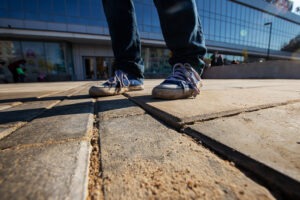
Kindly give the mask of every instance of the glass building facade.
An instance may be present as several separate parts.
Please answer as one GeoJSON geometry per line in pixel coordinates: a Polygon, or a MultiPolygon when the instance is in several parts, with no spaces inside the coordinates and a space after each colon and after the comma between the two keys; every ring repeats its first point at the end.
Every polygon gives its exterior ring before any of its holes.
{"type": "MultiPolygon", "coordinates": [[[[0,72],[10,74],[5,67],[19,59],[26,59],[27,81],[37,80],[44,75],[50,80],[77,80],[92,79],[91,77],[99,78],[99,74],[106,74],[105,78],[112,73],[108,66],[111,62],[113,56],[109,43],[109,34],[101,0],[1,0],[0,9],[0,57],[5,63],[0,72]],[[105,69],[105,72],[95,72],[100,69],[105,69]],[[87,62],[86,57],[91,60],[87,62]],[[92,65],[86,63],[97,63],[92,65]]],[[[239,1],[227,0],[196,0],[198,11],[202,24],[208,50],[207,60],[214,51],[219,50],[229,61],[234,59],[240,61],[251,60],[255,61],[266,57],[270,36],[270,57],[274,59],[299,59],[300,52],[293,52],[283,51],[284,47],[300,34],[300,16],[278,8],[262,0],[243,0],[239,1]],[[270,35],[270,26],[263,24],[272,22],[272,31],[270,35]]],[[[148,0],[134,0],[139,30],[142,38],[143,50],[142,55],[145,61],[145,74],[149,77],[155,77],[169,73],[171,69],[167,62],[170,54],[164,44],[157,13],[153,2],[148,0]]]]}

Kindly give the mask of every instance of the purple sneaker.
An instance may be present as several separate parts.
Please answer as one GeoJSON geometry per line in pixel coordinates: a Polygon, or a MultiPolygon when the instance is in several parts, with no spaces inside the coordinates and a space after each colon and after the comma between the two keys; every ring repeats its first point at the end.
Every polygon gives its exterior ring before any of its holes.
{"type": "Polygon", "coordinates": [[[200,87],[202,86],[201,81],[201,79],[199,75],[193,68],[190,64],[186,63],[184,64],[178,63],[174,65],[173,69],[173,73],[167,78],[159,85],[152,89],[152,95],[154,98],[167,99],[179,99],[193,97],[197,96],[200,92],[200,87]]]}
{"type": "Polygon", "coordinates": [[[102,85],[96,86],[92,86],[89,90],[89,95],[93,97],[108,96],[117,95],[122,94],[128,91],[144,90],[143,82],[142,80],[136,79],[129,79],[127,75],[123,71],[119,70],[118,70],[116,71],[115,72],[115,76],[114,76],[109,79],[104,83],[102,85]]]}

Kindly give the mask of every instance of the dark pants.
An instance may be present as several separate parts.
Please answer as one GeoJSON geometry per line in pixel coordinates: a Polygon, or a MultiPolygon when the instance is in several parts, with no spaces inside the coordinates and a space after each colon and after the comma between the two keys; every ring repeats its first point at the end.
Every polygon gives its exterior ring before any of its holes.
{"type": "MultiPolygon", "coordinates": [[[[197,12],[197,8],[194,0],[154,0],[159,15],[162,32],[167,46],[171,51],[172,55],[168,62],[172,65],[179,63],[189,63],[193,66],[197,67],[201,67],[202,63],[201,59],[206,52],[206,51],[201,24],[197,12]]],[[[142,58],[141,57],[141,45],[138,31],[134,6],[132,0],[102,0],[104,9],[108,23],[112,42],[112,46],[115,58],[114,67],[116,69],[120,69],[127,73],[131,76],[139,78],[143,78],[144,67],[142,58]]]]}

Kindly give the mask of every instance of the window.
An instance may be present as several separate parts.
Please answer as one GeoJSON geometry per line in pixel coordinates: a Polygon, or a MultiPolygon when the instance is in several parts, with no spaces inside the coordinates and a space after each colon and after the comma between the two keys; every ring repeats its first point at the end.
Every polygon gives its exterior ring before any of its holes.
{"type": "Polygon", "coordinates": [[[45,47],[47,72],[52,74],[65,73],[66,73],[65,61],[64,54],[64,49],[62,44],[58,43],[45,43],[45,47]]]}

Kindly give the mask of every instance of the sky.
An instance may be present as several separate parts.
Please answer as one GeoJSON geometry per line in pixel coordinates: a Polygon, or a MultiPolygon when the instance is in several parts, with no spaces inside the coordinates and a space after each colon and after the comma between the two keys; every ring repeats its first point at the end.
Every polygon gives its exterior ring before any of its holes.
{"type": "Polygon", "coordinates": [[[293,12],[295,12],[296,8],[299,7],[300,7],[300,0],[293,0],[294,3],[293,8],[293,12]]]}

